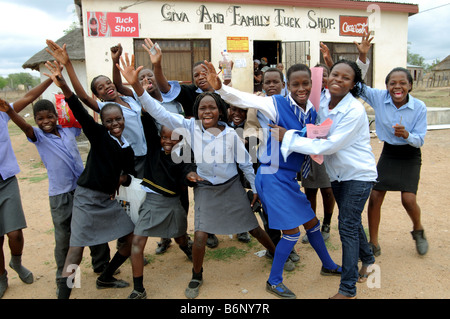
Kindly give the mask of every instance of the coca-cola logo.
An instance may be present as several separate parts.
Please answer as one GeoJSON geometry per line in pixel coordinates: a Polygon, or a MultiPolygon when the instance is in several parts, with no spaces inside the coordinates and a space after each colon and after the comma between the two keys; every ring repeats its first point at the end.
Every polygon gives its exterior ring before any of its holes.
{"type": "Polygon", "coordinates": [[[344,22],[344,24],[342,26],[342,32],[346,33],[351,32],[359,34],[364,34],[366,31],[367,26],[368,28],[368,23],[359,23],[351,25],[346,22],[344,22]]]}
{"type": "Polygon", "coordinates": [[[359,36],[363,35],[368,32],[368,18],[366,17],[343,16],[342,16],[340,16],[340,35],[343,36],[359,36]]]}

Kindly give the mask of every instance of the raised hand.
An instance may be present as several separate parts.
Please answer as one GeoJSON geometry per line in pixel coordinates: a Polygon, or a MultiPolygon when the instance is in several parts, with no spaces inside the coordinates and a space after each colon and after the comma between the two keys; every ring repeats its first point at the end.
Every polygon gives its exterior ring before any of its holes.
{"type": "Polygon", "coordinates": [[[326,65],[330,67],[333,65],[333,61],[331,57],[331,55],[329,49],[324,43],[320,42],[320,50],[321,52],[326,65]]]}
{"type": "Polygon", "coordinates": [[[111,57],[114,62],[118,63],[121,55],[122,55],[123,49],[120,43],[115,46],[112,46],[110,49],[111,53],[111,57]]]}
{"type": "Polygon", "coordinates": [[[162,59],[162,52],[160,48],[157,44],[156,42],[155,44],[148,38],[147,38],[144,40],[145,44],[142,44],[142,46],[148,53],[152,64],[160,64],[162,59]]]}
{"type": "Polygon", "coordinates": [[[51,74],[43,73],[43,74],[51,79],[55,84],[57,86],[60,88],[67,85],[66,81],[63,77],[61,72],[63,68],[57,61],[52,62],[48,61],[45,63],[45,67],[51,72],[51,74]]]}
{"type": "Polygon", "coordinates": [[[70,62],[70,59],[66,49],[66,44],[64,44],[61,48],[58,44],[51,40],[46,40],[46,43],[49,49],[46,48],[45,50],[54,57],[57,61],[63,65],[65,65],[70,62]]]}
{"type": "Polygon", "coordinates": [[[370,37],[370,35],[366,33],[362,38],[361,43],[359,43],[356,41],[354,41],[354,43],[359,53],[360,60],[365,63],[366,56],[371,47],[371,42],[373,39],[373,37],[370,37]]]}
{"type": "Polygon", "coordinates": [[[202,63],[203,73],[206,77],[206,78],[209,83],[213,88],[213,89],[218,90],[222,87],[222,82],[214,67],[212,63],[205,60],[203,65],[202,63]]]}
{"type": "Polygon", "coordinates": [[[2,99],[0,99],[0,111],[4,112],[6,113],[10,108],[10,104],[6,101],[2,99]]]}
{"type": "Polygon", "coordinates": [[[131,59],[131,63],[129,58],[128,53],[125,53],[125,59],[122,55],[120,58],[121,64],[117,63],[116,65],[119,69],[121,73],[131,86],[132,85],[138,83],[139,83],[138,76],[139,72],[143,67],[144,66],[139,66],[136,70],[134,67],[135,61],[135,57],[132,53],[131,59]]]}

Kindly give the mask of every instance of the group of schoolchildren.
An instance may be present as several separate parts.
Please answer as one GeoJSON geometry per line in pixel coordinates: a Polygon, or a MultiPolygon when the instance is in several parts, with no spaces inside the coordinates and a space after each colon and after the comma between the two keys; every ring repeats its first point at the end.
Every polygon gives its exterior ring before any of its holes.
{"type": "MultiPolygon", "coordinates": [[[[90,247],[93,267],[100,274],[95,284],[99,289],[129,287],[129,283],[113,277],[127,258],[132,259],[133,289],[128,299],[147,299],[143,278],[145,260],[143,254],[148,237],[158,237],[167,242],[173,238],[192,263],[192,276],[185,290],[186,298],[198,297],[203,280],[203,265],[206,244],[213,239],[212,247],[217,246],[217,235],[237,234],[248,241],[251,235],[267,249],[266,256],[273,260],[265,291],[281,298],[291,299],[297,296],[283,281],[283,270],[293,270],[299,257],[294,248],[300,237],[300,224],[307,233],[301,240],[313,247],[322,264],[320,275],[341,276],[338,292],[332,298],[356,298],[356,283],[366,281],[381,249],[377,239],[381,206],[386,191],[401,191],[403,204],[413,222],[412,235],[420,255],[426,254],[428,245],[420,219],[420,209],[416,201],[421,161],[420,151],[426,132],[426,106],[411,96],[412,79],[407,69],[395,68],[386,76],[386,90],[372,89],[365,85],[363,79],[369,64],[367,54],[373,38],[365,35],[357,46],[359,53],[358,61],[341,60],[333,63],[327,46],[320,44],[324,59],[322,93],[318,110],[309,99],[312,85],[310,68],[302,64],[293,65],[287,71],[285,84],[283,71],[267,67],[261,80],[263,93],[253,94],[240,91],[222,82],[212,63],[205,61],[193,65],[193,84],[186,85],[167,80],[161,67],[162,51],[147,38],[144,45],[154,69],[134,68],[134,56],[123,55],[120,44],[112,48],[113,80],[101,74],[92,80],[91,89],[97,99],[90,97],[79,82],[65,47],[47,39],[48,50],[56,61],[46,63],[48,79],[12,104],[0,100],[1,135],[0,196],[0,247],[6,233],[11,247],[11,266],[25,283],[33,283],[33,274],[21,264],[23,245],[22,229],[26,227],[16,176],[19,170],[8,135],[7,123],[10,118],[36,146],[48,172],[50,208],[55,229],[55,250],[57,295],[59,299],[69,299],[72,288],[73,265],[80,265],[85,245],[90,247]],[[91,145],[84,168],[75,140],[81,129],[60,127],[54,104],[44,99],[34,104],[33,113],[37,127],[32,127],[17,113],[42,94],[52,82],[58,86],[91,145]],[[134,224],[115,198],[120,186],[126,187],[137,177],[146,195],[134,224]],[[324,243],[329,238],[331,218],[335,202],[338,208],[338,226],[342,247],[342,265],[335,264],[324,243]],[[376,110],[376,132],[385,145],[377,166],[371,149],[368,118],[359,96],[376,110]],[[307,138],[306,124],[321,124],[326,118],[333,122],[326,139],[307,138]],[[188,187],[194,187],[194,241],[187,235],[187,215],[189,207],[188,187]],[[361,216],[368,198],[370,243],[366,238],[361,216]],[[322,194],[324,210],[322,226],[316,215],[316,197],[319,188],[322,194]],[[97,123],[81,103],[100,114],[101,124],[97,123]],[[111,259],[108,242],[117,240],[117,251],[111,259]],[[70,89],[61,72],[65,67],[75,92],[70,89]],[[323,155],[324,163],[319,166],[309,155],[323,155]],[[263,229],[254,213],[260,211],[263,229]],[[286,83],[289,94],[280,94],[286,83]],[[122,75],[131,87],[122,84],[122,75]],[[306,191],[301,191],[299,180],[306,191]]],[[[2,247],[0,263],[0,298],[7,289],[8,283],[2,247]]]]}

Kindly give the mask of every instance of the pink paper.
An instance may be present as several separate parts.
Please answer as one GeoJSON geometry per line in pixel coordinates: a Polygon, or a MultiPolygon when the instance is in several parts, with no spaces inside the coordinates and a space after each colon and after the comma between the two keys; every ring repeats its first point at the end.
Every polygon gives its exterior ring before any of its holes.
{"type": "Polygon", "coordinates": [[[323,68],[321,67],[312,67],[311,70],[312,87],[309,99],[315,107],[316,111],[319,109],[320,103],[320,99],[322,88],[323,68]]]}
{"type": "MultiPolygon", "coordinates": [[[[306,124],[307,130],[307,137],[312,139],[317,138],[322,139],[326,139],[332,124],[333,123],[331,119],[327,118],[325,121],[318,125],[310,124],[306,124]]],[[[323,155],[310,155],[310,156],[313,160],[319,164],[323,164],[323,155]]]]}

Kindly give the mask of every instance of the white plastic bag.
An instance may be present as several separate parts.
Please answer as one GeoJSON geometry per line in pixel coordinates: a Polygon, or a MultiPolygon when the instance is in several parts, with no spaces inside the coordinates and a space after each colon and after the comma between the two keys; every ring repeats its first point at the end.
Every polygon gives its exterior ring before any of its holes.
{"type": "Polygon", "coordinates": [[[134,224],[137,222],[139,215],[139,209],[141,205],[144,201],[146,196],[146,192],[142,189],[141,184],[142,180],[137,178],[132,177],[132,181],[128,187],[120,186],[118,195],[116,195],[116,199],[121,205],[134,224]]]}

